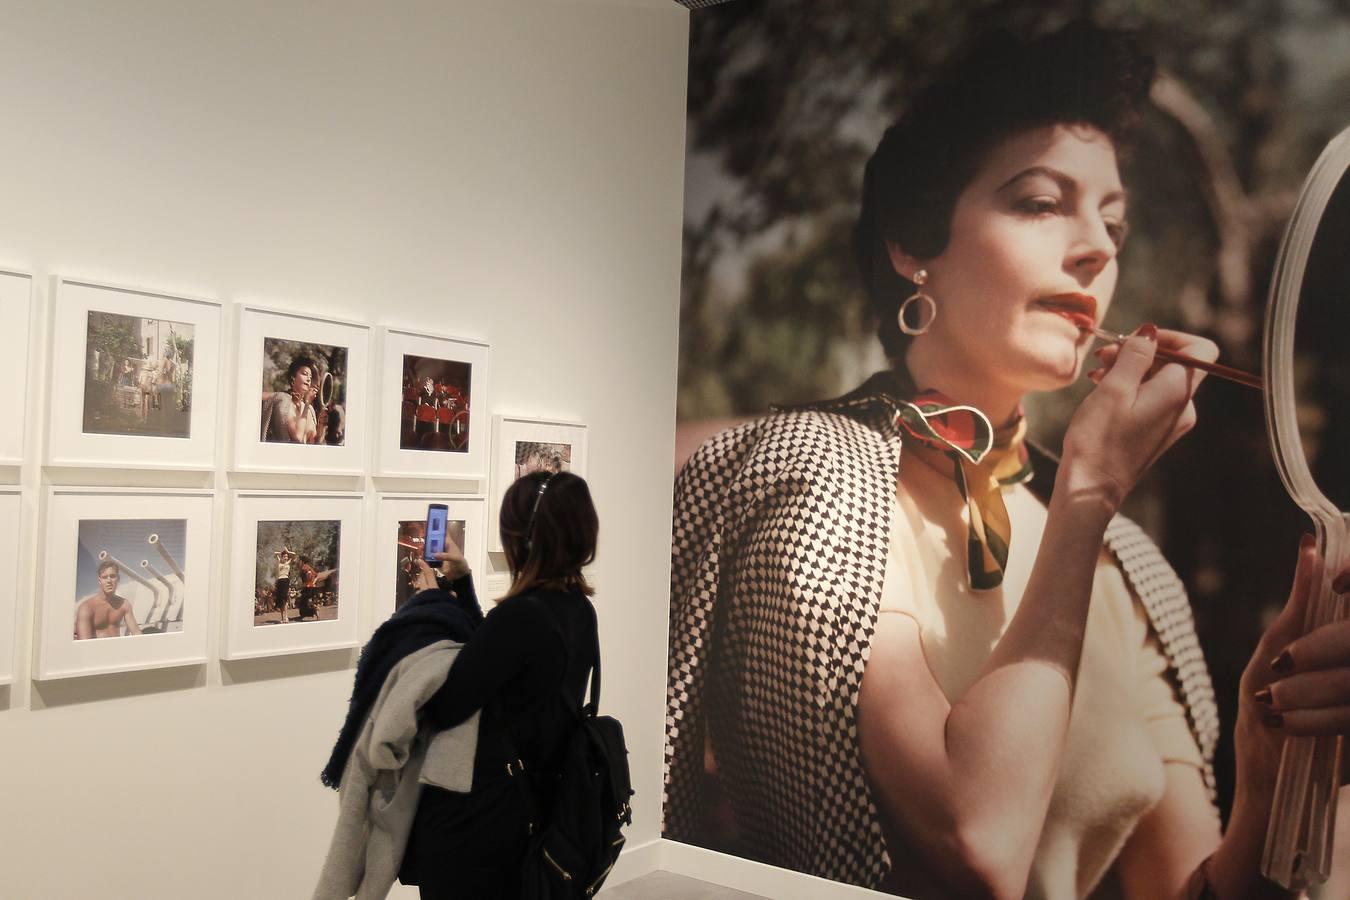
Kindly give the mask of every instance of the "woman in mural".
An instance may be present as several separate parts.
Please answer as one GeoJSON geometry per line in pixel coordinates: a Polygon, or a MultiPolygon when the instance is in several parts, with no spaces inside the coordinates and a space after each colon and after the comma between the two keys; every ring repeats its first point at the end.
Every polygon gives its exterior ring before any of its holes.
{"type": "Polygon", "coordinates": [[[1078,24],[1029,42],[986,42],[925,91],[884,137],[867,166],[855,247],[892,367],[846,396],[760,418],[708,440],[680,473],[675,496],[665,835],[813,874],[911,896],[1085,897],[1112,880],[1129,896],[1180,896],[1186,888],[1232,898],[1268,887],[1257,872],[1283,736],[1343,732],[1350,723],[1350,641],[1342,625],[1297,638],[1316,551],[1305,541],[1288,606],[1256,648],[1241,684],[1235,804],[1227,832],[1221,833],[1211,763],[1220,723],[1183,586],[1146,536],[1116,510],[1147,467],[1194,425],[1200,372],[1153,361],[1158,345],[1214,360],[1211,341],[1144,325],[1122,345],[1098,351],[1097,386],[1074,414],[1058,462],[1025,442],[1024,394],[1066,387],[1077,379],[1114,291],[1127,206],[1116,159],[1152,80],[1153,64],[1132,35],[1078,24]]]}

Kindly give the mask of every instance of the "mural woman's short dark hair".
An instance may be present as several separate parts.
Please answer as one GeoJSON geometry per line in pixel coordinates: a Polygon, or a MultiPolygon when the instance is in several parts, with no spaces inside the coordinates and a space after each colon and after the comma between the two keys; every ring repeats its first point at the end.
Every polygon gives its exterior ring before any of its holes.
{"type": "Polygon", "coordinates": [[[928,259],[940,255],[947,245],[956,198],[978,171],[986,153],[1001,140],[1029,129],[1054,124],[1089,124],[1109,136],[1121,150],[1149,91],[1155,66],[1138,33],[1102,28],[1079,21],[1040,37],[1022,41],[1003,31],[985,36],[959,61],[918,94],[903,116],[887,130],[865,169],[861,210],[854,234],[854,250],[872,309],[879,321],[878,335],[889,357],[899,357],[908,342],[895,321],[900,302],[914,291],[914,285],[894,272],[885,245],[887,240],[897,243],[911,256],[928,259]]]}

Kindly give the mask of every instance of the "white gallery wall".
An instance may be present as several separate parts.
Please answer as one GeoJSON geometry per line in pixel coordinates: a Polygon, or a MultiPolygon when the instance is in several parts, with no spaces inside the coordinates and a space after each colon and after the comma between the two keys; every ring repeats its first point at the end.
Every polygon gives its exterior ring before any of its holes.
{"type": "MultiPolygon", "coordinates": [[[[227,472],[234,371],[222,372],[220,464],[201,478],[166,472],[44,469],[39,438],[53,409],[73,400],[50,394],[52,277],[70,277],[222,301],[231,336],[243,303],[481,339],[492,345],[489,409],[477,411],[543,416],[588,424],[589,475],[603,524],[596,577],[605,667],[605,707],[626,725],[637,793],[630,848],[658,838],[683,168],[688,12],[669,0],[431,0],[424,2],[0,2],[0,267],[33,274],[35,307],[25,463],[0,472],[0,482],[24,488],[16,622],[0,622],[0,641],[13,641],[16,676],[0,696],[0,897],[283,898],[307,896],[327,845],[337,797],[317,782],[351,693],[354,650],[221,662],[229,531],[226,503],[216,509],[209,661],[205,665],[32,682],[34,595],[41,595],[39,502],[49,484],[204,486],[224,497],[231,488],[265,486],[227,472]]],[[[280,480],[286,488],[349,487],[350,482],[280,480]]],[[[370,523],[377,482],[362,478],[370,523]]],[[[362,635],[369,634],[371,599],[362,596],[362,635]]],[[[368,523],[365,571],[375,557],[368,523]]]]}

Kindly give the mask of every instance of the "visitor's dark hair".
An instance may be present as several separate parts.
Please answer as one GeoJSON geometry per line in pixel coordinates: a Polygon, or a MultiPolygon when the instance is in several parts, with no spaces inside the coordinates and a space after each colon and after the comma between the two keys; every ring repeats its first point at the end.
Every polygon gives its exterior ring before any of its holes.
{"type": "Polygon", "coordinates": [[[599,520],[585,479],[568,472],[533,472],[516,480],[506,492],[502,502],[499,525],[502,544],[513,582],[506,596],[514,596],[536,587],[580,591],[589,596],[595,592],[580,570],[595,559],[599,520]]]}
{"type": "Polygon", "coordinates": [[[120,569],[117,563],[110,559],[106,559],[101,561],[96,570],[96,576],[101,576],[104,571],[108,569],[120,569]]]}
{"type": "Polygon", "coordinates": [[[895,242],[910,256],[923,259],[939,256],[948,243],[953,212],[958,196],[975,175],[989,150],[1002,140],[1029,129],[1054,124],[1086,124],[1104,132],[1122,152],[1154,75],[1154,63],[1137,32],[1102,28],[1080,20],[1045,35],[1023,40],[1002,31],[984,36],[963,57],[916,96],[902,117],[887,130],[865,168],[860,215],[854,231],[854,251],[871,307],[879,322],[878,335],[888,356],[900,358],[910,339],[900,331],[895,317],[900,304],[916,287],[893,270],[885,242],[895,242]]]}
{"type": "Polygon", "coordinates": [[[300,355],[293,359],[287,371],[287,379],[288,383],[292,382],[300,370],[307,367],[311,370],[312,378],[317,379],[319,372],[317,363],[310,357],[306,355],[300,355]]]}

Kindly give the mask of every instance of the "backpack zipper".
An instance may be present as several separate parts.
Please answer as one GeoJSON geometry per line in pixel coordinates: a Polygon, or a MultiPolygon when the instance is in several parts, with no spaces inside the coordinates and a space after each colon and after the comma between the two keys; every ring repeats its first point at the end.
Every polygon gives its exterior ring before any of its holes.
{"type": "Polygon", "coordinates": [[[546,848],[541,848],[545,858],[561,876],[564,880],[568,882],[572,881],[572,875],[553,859],[546,848]]]}

